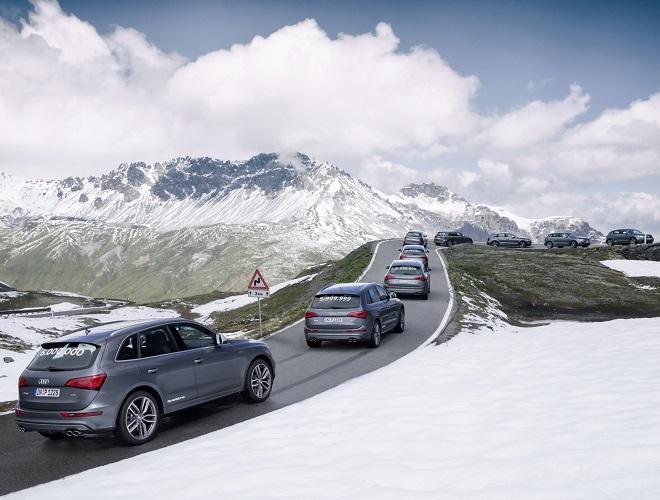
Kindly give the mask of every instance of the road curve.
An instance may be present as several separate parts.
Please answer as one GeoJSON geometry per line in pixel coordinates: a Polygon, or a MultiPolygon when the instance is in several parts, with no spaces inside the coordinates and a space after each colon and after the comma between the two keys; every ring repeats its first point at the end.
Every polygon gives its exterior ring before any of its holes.
{"type": "MultiPolygon", "coordinates": [[[[439,256],[432,250],[429,254],[431,270],[431,294],[428,301],[417,299],[403,299],[406,307],[406,330],[404,334],[385,335],[379,349],[371,349],[359,344],[325,344],[321,349],[309,349],[305,343],[301,324],[295,324],[268,338],[268,343],[278,364],[273,394],[267,402],[257,405],[243,404],[238,397],[227,398],[176,414],[164,420],[159,434],[155,440],[140,447],[124,447],[110,437],[50,441],[35,433],[20,433],[15,426],[13,415],[0,416],[0,495],[46,482],[199,436],[243,421],[308,398],[353,378],[381,367],[401,357],[426,342],[436,331],[446,311],[449,301],[448,285],[439,256]]],[[[391,240],[380,243],[372,262],[362,281],[382,282],[386,267],[397,255],[401,242],[391,240]]]]}

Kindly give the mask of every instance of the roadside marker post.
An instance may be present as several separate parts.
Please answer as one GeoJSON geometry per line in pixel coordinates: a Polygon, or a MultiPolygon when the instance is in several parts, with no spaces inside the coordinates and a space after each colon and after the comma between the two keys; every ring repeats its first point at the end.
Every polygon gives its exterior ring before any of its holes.
{"type": "Polygon", "coordinates": [[[256,297],[258,302],[258,309],[260,332],[260,337],[263,337],[262,318],[260,302],[262,298],[268,298],[270,294],[269,286],[260,270],[257,268],[254,272],[248,286],[248,297],[256,297]]]}

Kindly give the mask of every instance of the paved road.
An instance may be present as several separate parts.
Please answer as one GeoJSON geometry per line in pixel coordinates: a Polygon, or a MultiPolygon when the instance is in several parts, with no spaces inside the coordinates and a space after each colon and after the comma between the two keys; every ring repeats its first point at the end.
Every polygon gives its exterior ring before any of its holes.
{"type": "MultiPolygon", "coordinates": [[[[320,349],[309,349],[305,344],[301,324],[295,325],[267,339],[278,365],[273,394],[267,402],[259,405],[245,405],[237,397],[227,398],[197,408],[184,411],[165,420],[160,433],[155,440],[140,447],[129,448],[119,445],[114,439],[107,437],[50,441],[35,433],[19,433],[11,415],[0,416],[0,495],[56,479],[205,434],[297,402],[324,391],[350,379],[383,366],[410,352],[431,337],[439,325],[448,305],[449,297],[448,287],[439,257],[433,249],[430,253],[432,291],[428,301],[417,299],[404,299],[406,310],[406,333],[384,336],[380,348],[372,349],[354,344],[326,344],[320,349]]],[[[385,268],[397,255],[398,241],[386,241],[380,245],[373,262],[363,281],[381,281],[385,273],[385,268]]]]}

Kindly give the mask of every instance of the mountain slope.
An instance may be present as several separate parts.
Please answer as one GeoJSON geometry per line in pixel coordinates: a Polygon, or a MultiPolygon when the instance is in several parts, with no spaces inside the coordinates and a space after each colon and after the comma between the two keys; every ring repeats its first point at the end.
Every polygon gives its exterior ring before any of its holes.
{"type": "Polygon", "coordinates": [[[289,157],[263,153],[241,163],[204,158],[182,158],[152,165],[141,163],[126,164],[102,176],[56,180],[24,180],[0,173],[0,278],[22,289],[64,289],[95,296],[113,296],[138,300],[157,300],[224,289],[241,290],[255,266],[262,267],[273,284],[291,278],[303,269],[320,262],[340,258],[366,241],[395,237],[414,227],[428,231],[458,229],[480,241],[493,231],[521,231],[515,221],[486,206],[472,204],[442,186],[431,184],[406,185],[398,194],[386,196],[334,166],[299,153],[289,157]]]}

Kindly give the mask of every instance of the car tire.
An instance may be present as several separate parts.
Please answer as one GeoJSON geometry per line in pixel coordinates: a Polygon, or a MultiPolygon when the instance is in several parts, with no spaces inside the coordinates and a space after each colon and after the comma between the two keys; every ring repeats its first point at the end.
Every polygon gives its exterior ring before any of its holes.
{"type": "Polygon", "coordinates": [[[54,440],[61,440],[66,438],[67,436],[62,432],[54,432],[42,431],[38,431],[39,434],[49,439],[54,440]]]}
{"type": "Polygon", "coordinates": [[[382,334],[382,330],[379,321],[374,321],[374,324],[372,328],[372,332],[371,337],[368,342],[368,346],[372,348],[378,348],[381,342],[382,334]]]}
{"type": "Polygon", "coordinates": [[[155,397],[151,393],[144,391],[137,391],[129,395],[124,401],[120,409],[118,417],[116,433],[122,442],[130,446],[141,445],[151,440],[157,435],[161,417],[160,413],[159,404],[155,397]],[[137,426],[133,426],[137,419],[137,426]]]}
{"type": "Polygon", "coordinates": [[[634,238],[630,238],[629,243],[631,245],[636,245],[637,243],[637,242],[636,238],[632,237],[634,238]]]}
{"type": "Polygon", "coordinates": [[[320,340],[306,339],[306,343],[308,347],[313,348],[317,348],[321,347],[322,343],[322,341],[320,340]]]}
{"type": "Polygon", "coordinates": [[[447,241],[446,245],[448,246],[446,247],[450,247],[453,246],[454,242],[452,240],[448,240],[450,241],[447,241]]]}
{"type": "Polygon", "coordinates": [[[527,246],[525,242],[524,241],[520,241],[518,245],[521,248],[525,248],[527,246]]]}
{"type": "Polygon", "coordinates": [[[401,309],[399,314],[399,318],[396,326],[393,331],[396,333],[403,333],[405,328],[405,313],[404,309],[401,309]]]}
{"type": "Polygon", "coordinates": [[[552,241],[547,241],[546,243],[545,241],[545,245],[548,249],[552,249],[554,245],[552,241]]]}
{"type": "Polygon", "coordinates": [[[494,247],[499,247],[500,245],[499,241],[494,241],[490,244],[494,247]]]}
{"type": "Polygon", "coordinates": [[[614,246],[614,242],[613,239],[607,239],[606,241],[606,245],[610,246],[614,246]]]}
{"type": "Polygon", "coordinates": [[[252,361],[246,372],[244,391],[242,393],[243,398],[250,403],[259,403],[265,401],[271,395],[273,380],[272,368],[268,362],[261,357],[252,361]]]}
{"type": "Polygon", "coordinates": [[[571,240],[570,245],[573,248],[577,248],[578,246],[578,245],[576,241],[572,241],[571,240]]]}

